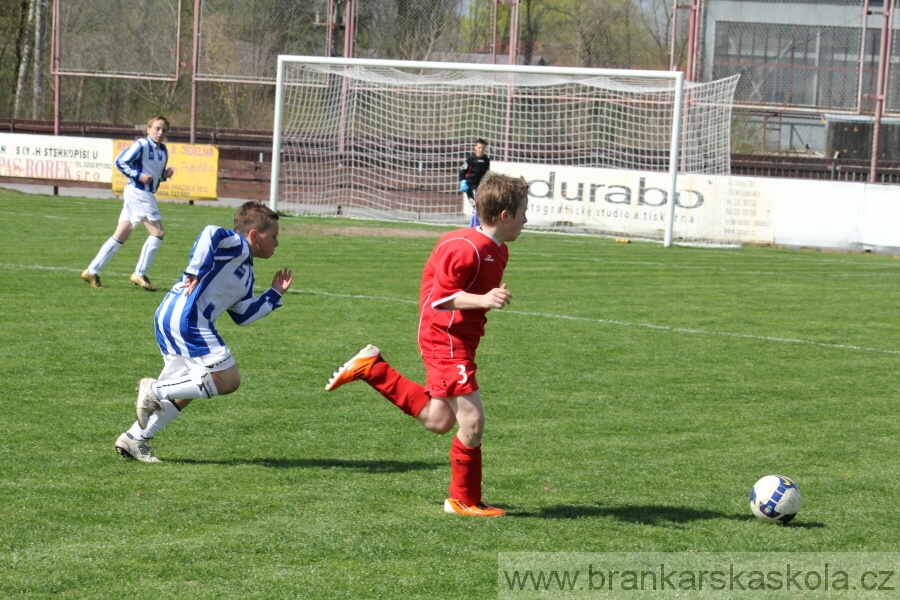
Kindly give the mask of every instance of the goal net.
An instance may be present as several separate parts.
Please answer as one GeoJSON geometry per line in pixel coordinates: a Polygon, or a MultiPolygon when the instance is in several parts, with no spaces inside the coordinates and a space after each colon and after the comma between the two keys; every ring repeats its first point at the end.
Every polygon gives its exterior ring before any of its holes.
{"type": "Polygon", "coordinates": [[[724,212],[713,207],[712,177],[730,173],[730,118],[737,77],[710,83],[686,83],[678,72],[609,70],[281,56],[279,60],[275,115],[271,204],[277,210],[308,215],[327,215],[465,225],[470,208],[458,188],[460,167],[478,137],[487,140],[492,171],[525,178],[529,184],[528,229],[664,239],[729,241],[723,219],[703,217],[724,212]]]}

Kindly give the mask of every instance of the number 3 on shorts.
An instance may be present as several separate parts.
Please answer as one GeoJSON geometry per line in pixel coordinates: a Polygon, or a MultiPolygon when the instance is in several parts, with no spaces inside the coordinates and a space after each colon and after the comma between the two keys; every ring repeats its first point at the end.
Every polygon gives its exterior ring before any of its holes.
{"type": "Polygon", "coordinates": [[[460,384],[465,384],[468,380],[468,378],[465,365],[459,364],[457,367],[460,373],[461,379],[456,383],[460,384]]]}

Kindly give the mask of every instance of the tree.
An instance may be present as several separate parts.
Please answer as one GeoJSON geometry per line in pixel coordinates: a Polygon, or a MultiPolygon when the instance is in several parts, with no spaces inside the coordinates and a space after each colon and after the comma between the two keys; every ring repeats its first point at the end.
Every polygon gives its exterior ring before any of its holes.
{"type": "Polygon", "coordinates": [[[15,102],[20,98],[17,92],[18,74],[22,61],[24,49],[30,47],[30,43],[26,43],[25,38],[29,31],[28,15],[29,9],[29,0],[0,0],[0,115],[12,114],[15,102]]]}
{"type": "Polygon", "coordinates": [[[666,41],[667,14],[663,0],[566,0],[556,3],[559,14],[564,15],[569,35],[552,35],[561,50],[561,58],[569,64],[579,66],[605,68],[667,69],[668,47],[666,41]]]}
{"type": "Polygon", "coordinates": [[[455,50],[458,33],[458,22],[459,0],[433,0],[427,3],[416,0],[385,0],[378,2],[358,3],[358,56],[368,55],[385,59],[428,60],[434,52],[455,50]]]}

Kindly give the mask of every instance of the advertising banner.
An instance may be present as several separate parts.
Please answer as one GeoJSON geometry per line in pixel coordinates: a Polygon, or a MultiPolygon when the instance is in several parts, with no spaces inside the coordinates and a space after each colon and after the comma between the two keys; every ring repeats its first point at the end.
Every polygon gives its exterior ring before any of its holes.
{"type": "Polygon", "coordinates": [[[595,168],[515,163],[492,161],[492,171],[525,178],[529,186],[528,220],[531,226],[582,228],[586,230],[639,236],[662,237],[669,217],[669,202],[675,201],[673,233],[676,238],[693,238],[711,240],[772,243],[774,180],[758,178],[683,174],[678,177],[674,200],[669,198],[669,177],[667,173],[595,168]]]}
{"type": "Polygon", "coordinates": [[[112,143],[108,139],[0,133],[0,176],[24,178],[78,181],[105,183],[111,182],[113,167],[112,143]]]}
{"type": "MultiPolygon", "coordinates": [[[[200,200],[217,200],[218,150],[215,146],[171,143],[165,143],[169,153],[167,165],[175,170],[172,178],[162,183],[155,195],[161,199],[200,200]]],[[[112,187],[113,194],[121,195],[129,180],[113,166],[112,187]]],[[[130,147],[135,142],[126,140],[113,140],[113,158],[117,157],[122,151],[130,147]]]]}

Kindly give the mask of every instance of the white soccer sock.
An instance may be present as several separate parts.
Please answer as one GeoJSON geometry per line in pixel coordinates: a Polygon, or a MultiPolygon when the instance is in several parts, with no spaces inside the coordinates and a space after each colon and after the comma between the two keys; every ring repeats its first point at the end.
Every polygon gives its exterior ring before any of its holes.
{"type": "Polygon", "coordinates": [[[90,274],[95,275],[99,273],[106,265],[112,257],[116,254],[123,244],[111,236],[101,247],[97,255],[87,268],[90,274]]]}
{"type": "Polygon", "coordinates": [[[144,244],[137,264],[135,269],[135,273],[140,276],[146,275],[150,268],[154,260],[156,254],[162,242],[161,238],[151,235],[146,240],[144,244]]]}
{"type": "Polygon", "coordinates": [[[193,372],[186,376],[174,379],[158,381],[151,386],[153,390],[159,400],[190,399],[200,398],[205,399],[218,395],[218,391],[211,373],[193,372]]]}
{"type": "Polygon", "coordinates": [[[131,427],[130,427],[126,433],[134,439],[140,440],[143,436],[143,430],[136,420],[131,427]]]}
{"type": "Polygon", "coordinates": [[[160,400],[161,408],[153,413],[148,419],[147,428],[140,434],[146,439],[151,439],[165,426],[180,415],[180,411],[174,403],[168,400],[160,400]]]}

